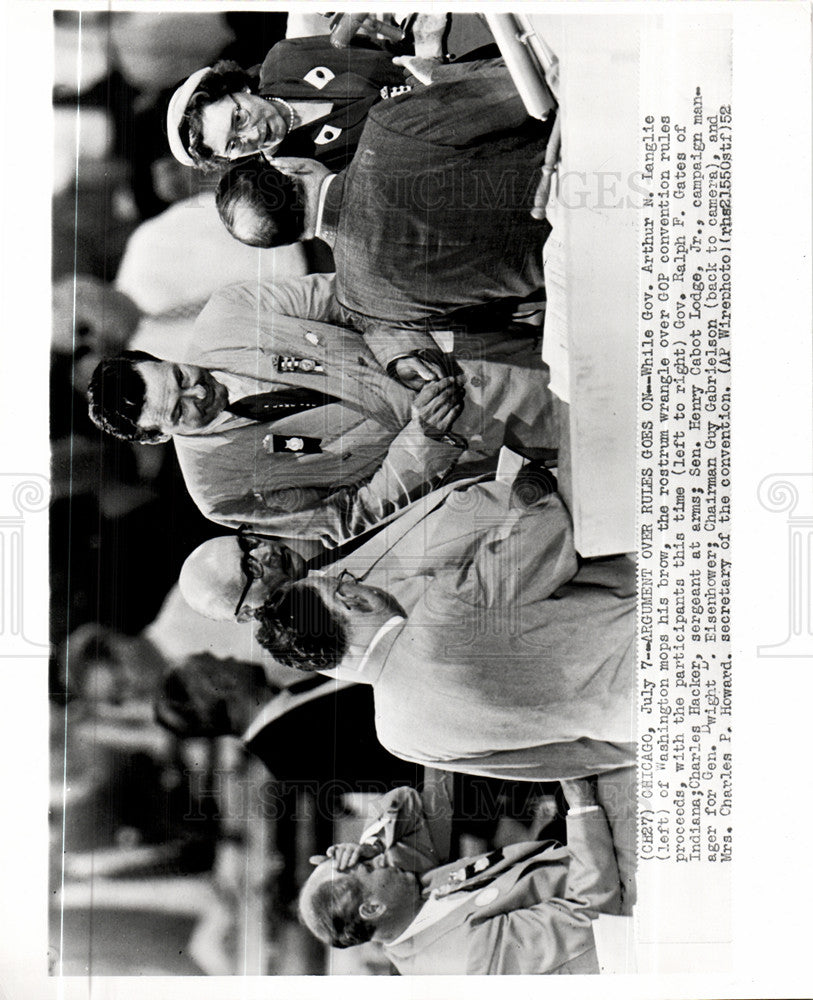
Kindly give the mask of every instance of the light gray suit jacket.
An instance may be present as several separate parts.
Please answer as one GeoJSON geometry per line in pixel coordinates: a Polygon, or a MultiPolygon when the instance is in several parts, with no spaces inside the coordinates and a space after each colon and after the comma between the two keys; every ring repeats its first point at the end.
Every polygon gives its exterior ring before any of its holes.
{"type": "Polygon", "coordinates": [[[332,395],[343,401],[300,413],[280,420],[173,438],[188,490],[204,515],[231,528],[245,522],[285,537],[313,537],[330,546],[342,543],[394,514],[441,481],[456,465],[461,476],[495,469],[498,448],[521,437],[530,448],[551,446],[556,440],[555,404],[547,388],[548,375],[532,340],[507,340],[499,354],[491,343],[487,357],[476,357],[462,367],[468,383],[465,410],[453,428],[469,442],[466,450],[426,438],[410,420],[414,394],[387,376],[359,334],[318,318],[329,316],[333,277],[315,274],[301,282],[231,285],[216,293],[198,318],[192,344],[168,359],[253,378],[269,385],[306,387],[332,395]],[[320,453],[269,453],[262,444],[269,434],[319,438],[320,453]],[[315,362],[321,370],[288,370],[291,361],[315,362]]]}
{"type": "MultiPolygon", "coordinates": [[[[633,641],[635,597],[626,590],[613,594],[589,564],[579,571],[569,524],[559,505],[545,518],[519,510],[512,499],[509,482],[470,482],[445,485],[420,500],[329,569],[332,574],[347,568],[366,583],[387,590],[410,616],[426,604],[441,577],[448,585],[459,573],[462,599],[468,597],[471,574],[478,575],[478,556],[501,566],[499,548],[506,541],[515,559],[518,526],[529,539],[521,549],[527,556],[534,599],[541,601],[561,587],[569,593],[550,610],[554,621],[557,606],[595,596],[601,617],[593,639],[595,664],[603,667],[602,633],[612,633],[612,649],[607,655],[606,671],[612,681],[614,706],[624,702],[628,646],[633,641]]],[[[420,697],[425,713],[413,701],[386,700],[386,716],[376,700],[377,726],[382,743],[395,755],[433,767],[489,776],[533,781],[585,776],[629,766],[635,762],[635,745],[587,735],[566,740],[482,751],[439,754],[435,748],[421,752],[421,735],[436,741],[442,737],[443,725],[429,725],[451,707],[444,700],[432,707],[433,687],[430,678],[420,697]],[[415,712],[422,720],[412,731],[416,742],[408,746],[395,731],[399,716],[415,712]]],[[[494,588],[492,605],[504,604],[507,618],[526,588],[512,560],[505,574],[489,572],[483,581],[494,588]]],[[[379,666],[374,654],[361,674],[340,666],[337,677],[371,683],[368,673],[379,666]]],[[[631,678],[628,695],[630,715],[635,708],[631,678]]],[[[465,722],[474,734],[478,730],[476,717],[465,722]]],[[[471,621],[477,622],[478,608],[471,606],[471,621]]],[[[518,693],[516,712],[521,713],[523,701],[518,693]]],[[[590,632],[591,622],[583,621],[582,628],[590,632]]],[[[457,693],[463,699],[465,688],[457,693]]]]}

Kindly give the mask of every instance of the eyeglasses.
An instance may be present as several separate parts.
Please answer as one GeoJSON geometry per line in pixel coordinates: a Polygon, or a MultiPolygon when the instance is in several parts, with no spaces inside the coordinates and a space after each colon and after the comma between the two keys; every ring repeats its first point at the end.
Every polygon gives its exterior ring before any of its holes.
{"type": "Polygon", "coordinates": [[[355,584],[360,584],[361,580],[350,571],[347,569],[343,569],[340,573],[337,579],[337,589],[338,591],[346,579],[355,584]]]}
{"type": "Polygon", "coordinates": [[[247,126],[250,120],[250,114],[240,103],[231,92],[228,96],[236,106],[231,117],[231,126],[226,145],[227,156],[237,152],[243,153],[243,140],[241,134],[242,130],[247,126]]]}
{"type": "Polygon", "coordinates": [[[246,581],[234,611],[234,616],[237,617],[252,586],[258,577],[254,573],[250,564],[251,554],[260,540],[277,540],[274,536],[252,531],[249,524],[240,524],[237,533],[237,542],[241,554],[240,569],[246,581]]]}

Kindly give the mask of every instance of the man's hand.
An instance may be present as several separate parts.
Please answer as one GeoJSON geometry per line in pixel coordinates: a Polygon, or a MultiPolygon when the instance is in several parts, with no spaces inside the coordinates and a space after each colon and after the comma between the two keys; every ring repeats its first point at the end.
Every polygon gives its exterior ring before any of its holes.
{"type": "Polygon", "coordinates": [[[301,181],[310,181],[315,185],[320,186],[324,179],[332,173],[327,167],[315,160],[302,157],[280,157],[266,156],[268,163],[285,175],[301,181]]]}
{"type": "Polygon", "coordinates": [[[412,407],[412,416],[419,424],[425,436],[435,439],[441,438],[448,433],[463,409],[464,389],[456,383],[455,377],[447,376],[437,381],[426,383],[419,393],[412,407]]]}
{"type": "Polygon", "coordinates": [[[395,365],[395,374],[398,379],[405,387],[418,391],[427,383],[437,381],[443,378],[445,373],[442,365],[439,361],[428,358],[420,358],[414,355],[397,358],[395,365]]]}
{"type": "Polygon", "coordinates": [[[570,809],[588,806],[597,805],[595,778],[576,779],[564,780],[560,782],[565,799],[570,809]]]}
{"type": "Polygon", "coordinates": [[[352,868],[361,861],[368,860],[382,853],[384,849],[383,844],[379,841],[375,843],[356,844],[352,843],[343,843],[334,845],[328,848],[327,857],[333,859],[338,869],[342,871],[352,868]]]}
{"type": "Polygon", "coordinates": [[[401,67],[421,84],[429,87],[432,83],[435,68],[441,64],[441,58],[424,58],[416,56],[400,56],[393,59],[394,64],[401,67]]]}

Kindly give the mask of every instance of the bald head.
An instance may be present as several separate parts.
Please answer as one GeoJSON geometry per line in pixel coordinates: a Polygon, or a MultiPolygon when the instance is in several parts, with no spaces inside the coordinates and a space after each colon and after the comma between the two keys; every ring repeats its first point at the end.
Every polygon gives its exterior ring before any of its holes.
{"type": "Polygon", "coordinates": [[[188,556],[183,565],[179,579],[180,590],[187,604],[202,616],[217,620],[234,620],[234,610],[245,583],[240,564],[240,552],[236,535],[212,538],[203,543],[188,556]]]}
{"type": "Polygon", "coordinates": [[[182,595],[189,606],[203,616],[217,620],[235,620],[235,609],[249,579],[254,580],[245,595],[237,617],[237,621],[248,621],[254,617],[254,611],[262,606],[269,595],[285,582],[301,578],[307,571],[305,559],[281,541],[247,534],[243,536],[242,551],[237,535],[221,536],[204,542],[187,557],[181,572],[179,582],[182,595]]]}

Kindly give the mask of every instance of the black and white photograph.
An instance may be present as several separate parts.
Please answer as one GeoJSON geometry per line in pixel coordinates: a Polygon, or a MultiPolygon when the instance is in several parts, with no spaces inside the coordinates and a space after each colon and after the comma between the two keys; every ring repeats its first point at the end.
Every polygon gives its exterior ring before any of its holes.
{"type": "MultiPolygon", "coordinates": [[[[801,983],[794,964],[770,993],[743,934],[745,869],[761,841],[751,818],[793,812],[796,801],[753,793],[747,769],[767,765],[750,738],[762,683],[764,713],[803,678],[813,656],[809,454],[744,446],[754,381],[775,386],[799,357],[778,407],[807,407],[809,346],[810,121],[788,143],[789,186],[764,213],[799,231],[788,281],[797,303],[773,303],[780,334],[752,330],[759,314],[740,305],[775,287],[748,277],[755,211],[739,169],[761,145],[754,126],[775,79],[751,57],[761,48],[803,81],[810,7],[790,0],[772,21],[764,3],[554,3],[324,13],[313,3],[17,3],[20,53],[40,40],[29,118],[38,147],[16,163],[20,197],[6,184],[8,276],[31,270],[31,323],[3,353],[33,351],[31,367],[7,370],[19,394],[42,379],[26,452],[19,406],[2,417],[16,441],[0,479],[0,664],[10,667],[8,771],[31,749],[30,802],[9,789],[11,839],[34,855],[18,923],[41,960],[31,993],[0,974],[0,996],[324,996],[334,975],[371,995],[414,976],[411,996],[447,996],[488,994],[475,976],[512,976],[519,997],[539,995],[533,976],[579,975],[585,996],[790,997],[801,983]],[[743,563],[761,560],[770,591],[761,625],[743,563]],[[25,748],[17,737],[29,709],[14,685],[27,683],[35,703],[25,748]],[[776,357],[755,380],[753,358],[777,336],[776,357]],[[792,223],[781,209],[793,196],[802,211],[792,223]],[[26,255],[33,234],[46,232],[39,253],[26,255]]],[[[777,138],[811,101],[807,78],[795,110],[777,110],[777,138]]],[[[771,711],[764,735],[798,730],[771,711]]],[[[25,285],[4,285],[15,318],[25,285]]],[[[764,919],[759,877],[748,905],[764,919]]]]}
{"type": "MultiPolygon", "coordinates": [[[[239,974],[250,960],[259,975],[599,973],[595,921],[631,915],[635,900],[635,555],[615,545],[634,513],[603,536],[588,495],[573,498],[594,459],[596,429],[572,430],[564,296],[554,288],[552,303],[563,351],[546,361],[546,247],[557,275],[568,267],[562,238],[552,239],[547,205],[561,150],[558,54],[528,20],[511,15],[455,14],[296,16],[240,11],[197,15],[56,11],[55,123],[82,115],[79,147],[64,144],[66,187],[54,195],[53,492],[51,514],[54,771],[51,943],[63,974],[239,974]],[[586,549],[574,537],[573,503],[581,507],[586,549]],[[87,78],[74,86],[79,52],[87,78]]],[[[619,395],[634,376],[634,352],[598,379],[601,390],[619,395]]],[[[614,478],[632,480],[627,448],[611,446],[614,478]]]]}

